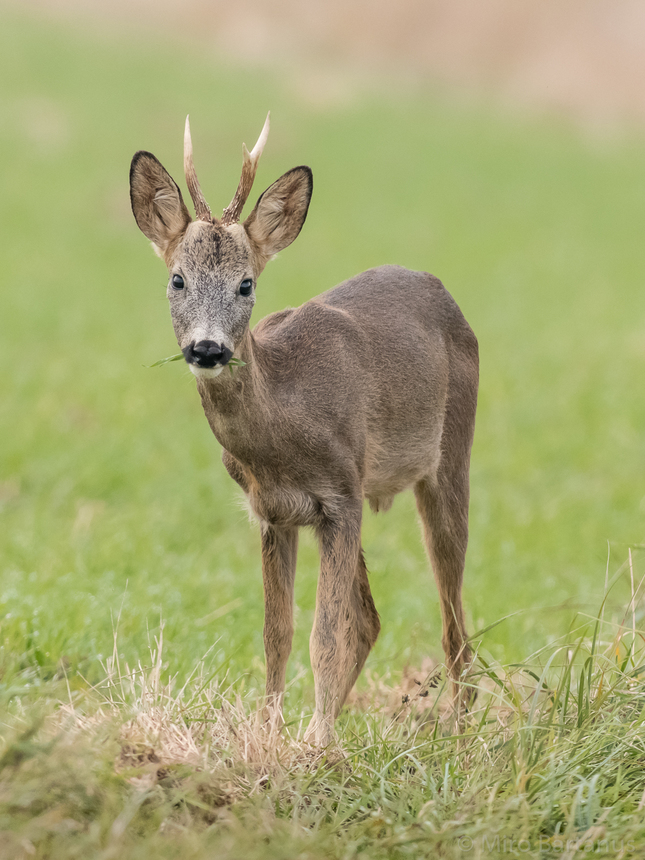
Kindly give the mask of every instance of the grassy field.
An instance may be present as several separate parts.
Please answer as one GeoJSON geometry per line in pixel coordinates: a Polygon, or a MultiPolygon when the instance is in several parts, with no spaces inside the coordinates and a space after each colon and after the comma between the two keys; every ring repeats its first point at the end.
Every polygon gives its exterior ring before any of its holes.
{"type": "MultiPolygon", "coordinates": [[[[301,84],[258,70],[226,67],[173,43],[93,34],[3,13],[0,29],[0,224],[3,260],[0,491],[0,702],[4,716],[0,744],[0,857],[203,857],[451,856],[513,853],[487,833],[527,838],[535,855],[571,851],[537,839],[611,838],[644,845],[645,834],[628,819],[643,804],[641,671],[633,631],[642,625],[640,592],[629,602],[642,577],[645,506],[645,289],[645,150],[641,134],[589,139],[562,122],[508,116],[484,106],[456,105],[419,86],[400,92],[358,86],[339,100],[308,98],[301,84]],[[135,149],[151,149],[180,182],[183,120],[190,112],[199,179],[214,210],[230,201],[239,173],[242,140],[253,142],[270,107],[274,127],[257,177],[258,193],[289,167],[305,162],[314,169],[314,198],[303,234],[263,273],[254,317],[298,303],[369,266],[392,262],[436,273],[458,301],[480,340],[482,379],[472,474],[471,535],[464,593],[470,628],[477,636],[484,688],[493,688],[458,738],[416,706],[389,725],[405,669],[441,657],[439,611],[410,496],[383,516],[365,515],[364,543],[383,631],[340,729],[348,763],[316,766],[293,745],[266,753],[250,715],[263,684],[260,546],[204,419],[192,378],[181,366],[146,367],[176,350],[164,294],[165,270],[138,231],[129,210],[126,175],[135,149]],[[191,756],[172,731],[195,731],[191,756]],[[143,665],[134,685],[125,669],[143,665]]],[[[314,698],[307,649],[314,604],[318,553],[306,535],[299,556],[297,632],[290,666],[287,714],[294,737],[314,698]]]]}

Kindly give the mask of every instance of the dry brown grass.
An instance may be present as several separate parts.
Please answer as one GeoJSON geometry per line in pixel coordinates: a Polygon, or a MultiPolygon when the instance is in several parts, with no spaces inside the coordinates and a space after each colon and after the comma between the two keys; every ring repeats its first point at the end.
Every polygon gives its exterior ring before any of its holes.
{"type": "MultiPolygon", "coordinates": [[[[261,706],[252,707],[231,689],[223,689],[217,681],[205,677],[203,663],[196,667],[192,677],[178,689],[173,678],[163,683],[163,627],[150,652],[150,663],[132,668],[119,662],[116,636],[113,656],[104,662],[105,679],[84,697],[63,704],[50,724],[49,734],[72,746],[79,737],[94,744],[107,735],[116,740],[118,749],[114,764],[116,772],[127,777],[130,783],[142,791],[180,779],[186,774],[202,774],[208,786],[210,806],[225,806],[254,795],[269,782],[286,781],[296,773],[314,770],[322,764],[350,769],[342,746],[320,751],[303,742],[307,714],[302,714],[295,725],[284,727],[265,721],[261,706]]],[[[380,741],[416,736],[419,732],[451,735],[462,731],[466,720],[477,720],[484,711],[499,730],[509,731],[519,712],[527,714],[538,688],[533,677],[499,667],[485,671],[476,670],[467,683],[477,687],[477,703],[470,715],[455,715],[444,667],[427,658],[418,668],[406,666],[399,679],[383,678],[369,671],[359,689],[352,691],[346,707],[356,715],[365,714],[379,721],[380,741]]]]}

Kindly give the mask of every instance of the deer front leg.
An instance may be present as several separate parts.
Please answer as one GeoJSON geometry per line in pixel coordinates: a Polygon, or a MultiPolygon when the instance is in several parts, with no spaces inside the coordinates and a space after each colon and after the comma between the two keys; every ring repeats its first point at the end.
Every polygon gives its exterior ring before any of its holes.
{"type": "Polygon", "coordinates": [[[361,552],[360,543],[361,506],[358,502],[348,506],[338,521],[326,523],[319,531],[321,566],[317,592],[316,611],[310,642],[310,653],[315,685],[315,712],[305,734],[305,742],[322,747],[328,746],[334,739],[334,722],[356,677],[357,649],[355,624],[356,620],[352,599],[361,552]]]}
{"type": "Polygon", "coordinates": [[[297,527],[286,527],[264,524],[262,528],[262,563],[265,607],[264,638],[266,665],[266,717],[269,722],[277,726],[282,724],[282,707],[286,678],[286,667],[292,644],[293,632],[293,602],[298,534],[297,527]]]}

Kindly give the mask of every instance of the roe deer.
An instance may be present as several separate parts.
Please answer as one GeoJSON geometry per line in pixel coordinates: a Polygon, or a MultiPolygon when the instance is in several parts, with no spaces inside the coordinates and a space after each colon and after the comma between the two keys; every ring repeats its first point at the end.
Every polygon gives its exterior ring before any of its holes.
{"type": "Polygon", "coordinates": [[[223,462],[231,477],[240,485],[261,525],[267,712],[280,721],[286,669],[292,642],[294,581],[299,526],[313,526],[319,540],[321,563],[310,651],[315,684],[315,709],[304,740],[322,747],[333,742],[335,720],[378,635],[380,623],[370,590],[360,538],[363,500],[375,511],[388,509],[396,493],[413,487],[440,596],[446,663],[455,687],[470,658],[461,595],[468,532],[469,468],[478,386],[478,344],[455,301],[435,276],[390,265],[368,270],[294,309],[271,314],[249,330],[257,280],[270,258],[293,242],[304,224],[312,192],[312,171],[306,166],[293,167],[263,193],[245,222],[239,222],[268,133],[268,119],[252,153],[243,146],[243,169],[237,192],[220,219],[212,216],[195,175],[188,118],[184,138],[184,168],[197,219],[192,221],[177,185],[151,152],[136,152],[130,170],[131,201],[136,222],[168,267],[171,316],[179,346],[194,376],[209,425],[223,448],[223,462]],[[233,358],[232,372],[221,373],[233,358]]]}

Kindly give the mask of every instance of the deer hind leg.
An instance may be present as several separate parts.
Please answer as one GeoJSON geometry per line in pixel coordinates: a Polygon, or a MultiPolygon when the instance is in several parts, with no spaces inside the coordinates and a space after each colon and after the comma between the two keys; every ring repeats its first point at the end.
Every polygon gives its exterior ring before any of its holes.
{"type": "Polygon", "coordinates": [[[297,552],[298,532],[297,527],[286,527],[264,524],[262,530],[262,563],[265,607],[264,640],[266,664],[266,707],[265,712],[267,720],[277,727],[282,724],[282,706],[286,680],[286,667],[292,644],[293,632],[293,601],[297,552]]]}
{"type": "Polygon", "coordinates": [[[370,651],[375,643],[380,631],[380,620],[372,596],[368,578],[368,574],[363,552],[361,547],[359,554],[358,561],[351,594],[351,609],[350,622],[346,629],[346,646],[348,657],[352,666],[340,704],[341,707],[361,672],[370,651]]]}
{"type": "Polygon", "coordinates": [[[440,468],[436,481],[429,478],[421,480],[415,487],[415,495],[424,530],[428,552],[439,592],[443,624],[442,643],[449,673],[452,679],[455,702],[468,702],[472,697],[461,692],[459,682],[464,669],[472,660],[467,638],[462,600],[462,587],[468,532],[468,472],[448,475],[440,468]]]}
{"type": "Polygon", "coordinates": [[[335,523],[328,522],[319,529],[321,564],[314,623],[310,640],[310,653],[315,685],[315,712],[305,734],[305,742],[322,747],[328,746],[334,739],[334,722],[362,667],[379,630],[378,616],[372,600],[360,544],[361,502],[357,501],[348,506],[344,517],[335,523]]]}

